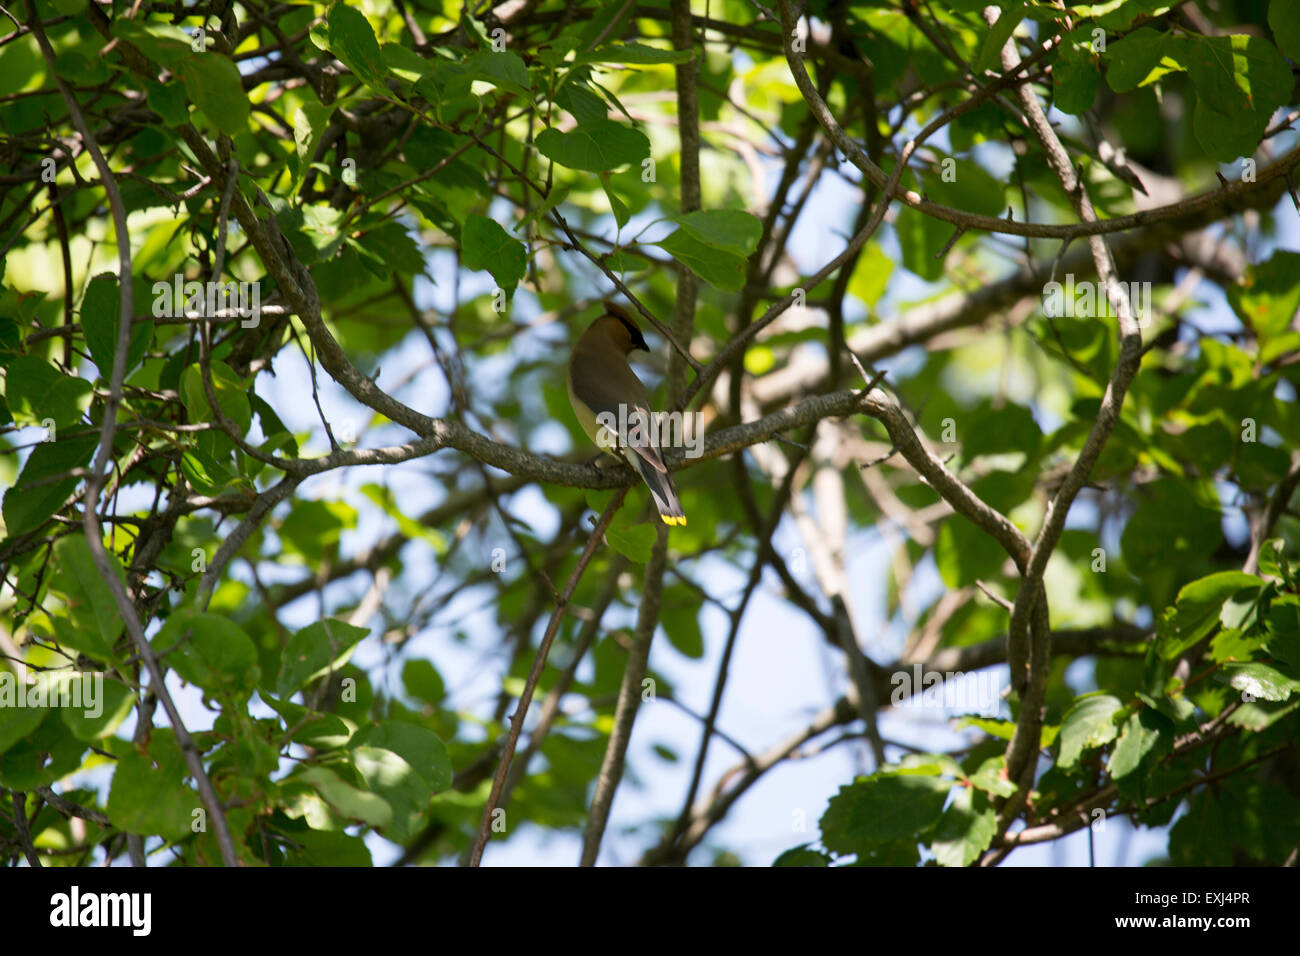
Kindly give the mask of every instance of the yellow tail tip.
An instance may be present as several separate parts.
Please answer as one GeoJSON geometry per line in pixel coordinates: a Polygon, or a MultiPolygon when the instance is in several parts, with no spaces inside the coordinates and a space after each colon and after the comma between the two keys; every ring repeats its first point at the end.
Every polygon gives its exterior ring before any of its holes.
{"type": "Polygon", "coordinates": [[[687,522],[686,516],[673,516],[661,515],[661,520],[666,524],[672,526],[685,526],[687,522]]]}

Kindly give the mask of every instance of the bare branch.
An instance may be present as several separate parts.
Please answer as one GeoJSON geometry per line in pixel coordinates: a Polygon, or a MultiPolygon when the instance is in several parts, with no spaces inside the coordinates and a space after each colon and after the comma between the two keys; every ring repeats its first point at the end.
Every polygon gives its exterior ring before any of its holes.
{"type": "Polygon", "coordinates": [[[583,551],[556,603],[523,691],[511,721],[511,725],[469,861],[470,868],[479,866],[485,846],[492,830],[493,817],[504,788],[511,761],[538,682],[546,663],[550,648],[571,597],[614,516],[623,503],[624,493],[619,493],[611,500],[591,534],[583,551]]]}
{"type": "Polygon", "coordinates": [[[119,259],[120,320],[98,452],[86,483],[83,524],[92,559],[111,591],[137,651],[150,673],[151,687],[164,706],[189,770],[194,776],[203,802],[211,819],[225,866],[237,866],[239,861],[222,806],[203,765],[202,758],[166,687],[163,672],[144,633],[139,617],[104,548],[97,508],[112,451],[131,335],[133,298],[130,238],[127,228],[125,207],[114,175],[81,113],[75,96],[57,70],[54,53],[46,36],[34,0],[29,0],[31,28],[52,76],[59,87],[72,119],[94,161],[110,204],[119,259]]]}

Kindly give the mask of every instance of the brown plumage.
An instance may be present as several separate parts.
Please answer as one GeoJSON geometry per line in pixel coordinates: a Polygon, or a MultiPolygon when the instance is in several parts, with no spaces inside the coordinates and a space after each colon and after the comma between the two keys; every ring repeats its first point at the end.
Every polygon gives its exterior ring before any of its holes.
{"type": "Polygon", "coordinates": [[[662,520],[669,525],[684,525],[686,521],[672,480],[654,443],[654,429],[637,429],[636,412],[648,423],[652,415],[649,393],[626,361],[633,350],[650,351],[643,336],[631,315],[614,303],[605,302],[604,311],[577,340],[568,364],[567,383],[571,404],[584,431],[600,448],[625,461],[641,475],[651,493],[662,520]],[[618,425],[612,430],[608,429],[597,419],[604,412],[618,425]]]}

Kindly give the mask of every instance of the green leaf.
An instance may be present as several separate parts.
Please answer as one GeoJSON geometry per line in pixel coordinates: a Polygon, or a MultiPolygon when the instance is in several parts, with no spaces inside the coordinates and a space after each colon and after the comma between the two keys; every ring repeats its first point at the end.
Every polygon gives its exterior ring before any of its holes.
{"type": "Polygon", "coordinates": [[[608,107],[605,100],[591,90],[587,83],[571,79],[558,91],[554,103],[571,114],[580,126],[587,125],[607,119],[608,107]]]}
{"type": "Polygon", "coordinates": [[[686,232],[701,243],[733,253],[746,258],[756,250],[762,231],[762,223],[758,218],[743,210],[718,210],[698,211],[672,217],[686,232]]]}
{"type": "MultiPolygon", "coordinates": [[[[12,357],[23,354],[26,349],[19,331],[18,323],[13,317],[0,315],[0,355],[5,358],[4,365],[8,364],[12,357]]],[[[5,305],[4,301],[8,296],[0,292],[0,309],[5,305]]],[[[3,270],[3,261],[0,259],[0,274],[3,270]]]]}
{"type": "Polygon", "coordinates": [[[1216,794],[1217,788],[1205,787],[1188,801],[1188,809],[1171,828],[1169,839],[1169,851],[1172,859],[1186,865],[1229,867],[1233,865],[1233,848],[1239,845],[1239,834],[1233,832],[1229,808],[1223,804],[1216,794]]]}
{"type": "Polygon", "coordinates": [[[1198,97],[1193,116],[1193,129],[1201,145],[1212,157],[1221,161],[1252,155],[1273,111],[1288,101],[1293,84],[1290,68],[1274,46],[1260,37],[1239,34],[1211,37],[1190,34],[1167,38],[1166,47],[1175,50],[1179,61],[1185,65],[1198,97]]]}
{"type": "Polygon", "coordinates": [[[1153,19],[1167,12],[1172,6],[1171,0],[1104,0],[1099,5],[1071,7],[1072,11],[1083,17],[1095,17],[1097,25],[1112,33],[1126,30],[1140,19],[1153,19]]]}
{"type": "Polygon", "coordinates": [[[431,731],[416,724],[395,720],[386,720],[357,732],[352,742],[354,746],[364,745],[373,748],[381,748],[399,755],[427,784],[431,792],[437,793],[449,789],[452,783],[453,771],[449,754],[443,741],[431,731]]]}
{"type": "Polygon", "coordinates": [[[326,262],[332,260],[346,239],[346,235],[342,229],[343,211],[318,203],[301,207],[302,220],[300,240],[306,240],[302,251],[309,257],[307,261],[317,261],[326,262]]]}
{"type": "Polygon", "coordinates": [[[39,444],[31,453],[14,486],[4,494],[3,513],[7,533],[11,538],[40,528],[67,500],[82,479],[76,477],[48,480],[89,464],[98,443],[97,436],[75,437],[39,444]]]}
{"type": "Polygon", "coordinates": [[[746,269],[746,259],[737,253],[703,243],[694,237],[684,228],[680,228],[662,240],[656,243],[702,279],[717,288],[731,292],[737,292],[743,287],[746,269]]]}
{"type": "Polygon", "coordinates": [[[1258,662],[1224,664],[1223,675],[1229,685],[1251,698],[1276,702],[1288,700],[1293,691],[1300,690],[1300,681],[1292,679],[1273,668],[1258,662]]]}
{"type": "Polygon", "coordinates": [[[284,865],[298,867],[367,867],[373,864],[369,849],[362,837],[339,832],[306,830],[295,831],[288,835],[288,848],[284,865]]]}
{"type": "Polygon", "coordinates": [[[351,505],[341,501],[299,499],[292,502],[292,509],[276,530],[288,552],[302,555],[309,563],[321,562],[336,549],[343,532],[356,528],[357,512],[351,505]]]}
{"type": "MultiPolygon", "coordinates": [[[[50,586],[63,595],[71,617],[80,633],[90,639],[93,655],[104,661],[112,658],[112,648],[125,626],[109,585],[102,577],[92,558],[88,543],[82,533],[63,537],[56,545],[54,553],[54,575],[50,586]]],[[[125,576],[116,555],[110,552],[107,557],[119,582],[125,591],[125,576]]]]}
{"type": "Polygon", "coordinates": [[[498,87],[516,92],[527,97],[531,90],[531,80],[526,67],[519,55],[511,51],[480,50],[469,57],[464,64],[466,71],[475,78],[489,82],[498,87]]]}
{"type": "Polygon", "coordinates": [[[1300,708],[1300,696],[1296,696],[1291,702],[1280,707],[1265,704],[1243,702],[1239,708],[1233,711],[1227,720],[1228,724],[1257,733],[1264,731],[1300,708]]]}
{"type": "Polygon", "coordinates": [[[1042,432],[1029,408],[1009,401],[998,409],[986,402],[979,406],[962,436],[962,451],[964,459],[972,462],[977,456],[1019,452],[1024,454],[1026,463],[1037,455],[1042,439],[1042,432]]]}
{"type": "Polygon", "coordinates": [[[180,464],[182,473],[187,481],[199,492],[208,495],[218,495],[229,490],[239,482],[236,474],[203,451],[196,449],[184,452],[180,464]]]}
{"type": "Polygon", "coordinates": [[[1268,11],[1268,23],[1282,52],[1293,61],[1300,63],[1300,0],[1271,0],[1268,11]]]}
{"type": "Polygon", "coordinates": [[[1060,746],[1057,765],[1067,769],[1075,765],[1084,750],[1100,747],[1115,739],[1119,731],[1113,719],[1123,706],[1121,701],[1113,695],[1097,693],[1079,697],[1064,716],[1059,734],[1060,746]]]}
{"type": "Polygon", "coordinates": [[[601,174],[600,181],[604,192],[610,204],[611,210],[617,224],[620,229],[628,223],[631,214],[626,204],[613,188],[609,174],[601,174]]]}
{"type": "MultiPolygon", "coordinates": [[[[79,675],[73,675],[84,682],[92,678],[97,680],[102,693],[90,707],[59,707],[59,714],[73,736],[82,741],[93,742],[110,737],[130,713],[136,701],[135,694],[118,680],[100,675],[79,675]]],[[[83,701],[89,701],[83,688],[83,701]]]]}
{"type": "Polygon", "coordinates": [[[1230,115],[1243,111],[1255,114],[1264,122],[1277,107],[1287,102],[1293,83],[1290,68],[1274,46],[1260,37],[1241,34],[1210,37],[1189,33],[1177,36],[1179,59],[1185,66],[1199,97],[1217,112],[1230,115]]]}
{"type": "Polygon", "coordinates": [[[612,171],[628,164],[638,163],[650,155],[650,143],[648,137],[638,129],[607,119],[601,119],[564,133],[551,127],[541,131],[535,138],[535,145],[541,154],[559,165],[573,169],[594,172],[612,171]]]}
{"type": "Polygon", "coordinates": [[[257,651],[251,639],[237,623],[219,614],[178,610],[172,614],[153,640],[152,644],[181,678],[211,694],[231,694],[237,699],[245,699],[251,694],[260,673],[257,651]]]}
{"type": "Polygon", "coordinates": [[[593,15],[579,36],[577,46],[578,50],[586,50],[598,43],[602,38],[620,35],[618,32],[632,12],[631,4],[610,4],[596,5],[593,15]]]}
{"type": "Polygon", "coordinates": [[[379,828],[387,827],[393,822],[393,807],[379,795],[362,790],[346,782],[338,775],[323,766],[312,766],[289,778],[290,782],[304,782],[315,788],[329,805],[345,818],[358,821],[379,828]]]}
{"type": "Polygon", "coordinates": [[[874,307],[883,295],[894,268],[894,262],[875,241],[871,241],[863,251],[858,260],[848,286],[849,293],[868,306],[874,307]]]}
{"type": "Polygon", "coordinates": [[[1154,697],[1139,691],[1135,696],[1141,701],[1166,717],[1176,726],[1189,720],[1196,710],[1195,705],[1185,697],[1158,696],[1154,697]]]}
{"type": "Polygon", "coordinates": [[[405,81],[415,83],[421,78],[433,72],[436,64],[398,43],[383,43],[381,47],[381,55],[389,74],[405,81]]]}
{"type": "Polygon", "coordinates": [[[293,112],[292,119],[297,166],[295,172],[292,192],[296,195],[303,183],[320,140],[327,128],[335,108],[313,103],[306,103],[293,112]]]}
{"type": "Polygon", "coordinates": [[[959,516],[953,516],[942,523],[934,548],[934,557],[943,580],[948,587],[955,588],[973,585],[977,579],[986,579],[997,575],[1007,555],[996,541],[968,520],[959,516]]]}
{"type": "Polygon", "coordinates": [[[804,844],[781,853],[773,863],[772,867],[829,867],[833,859],[828,854],[811,848],[809,844],[804,844]]]}
{"type": "Polygon", "coordinates": [[[176,73],[184,85],[191,102],[202,111],[221,131],[233,136],[246,131],[250,115],[250,102],[243,89],[239,70],[231,60],[215,52],[206,52],[191,56],[177,64],[176,73]]]}
{"type": "Polygon", "coordinates": [[[283,652],[281,669],[276,686],[278,698],[286,699],[306,684],[322,675],[336,671],[349,659],[354,648],[368,633],[367,629],[355,626],[336,619],[327,619],[313,623],[295,633],[283,652]]]}
{"type": "Polygon", "coordinates": [[[394,271],[414,275],[423,273],[427,264],[415,241],[400,222],[390,222],[364,233],[360,238],[347,240],[362,254],[363,261],[379,278],[388,278],[394,271]]]}
{"type": "Polygon", "coordinates": [[[1149,27],[1141,27],[1109,45],[1107,52],[1108,67],[1106,76],[1108,84],[1114,92],[1124,93],[1155,82],[1169,73],[1185,69],[1167,49],[1164,35],[1149,27]]]}
{"type": "Polygon", "coordinates": [[[970,788],[961,788],[951,803],[943,812],[929,846],[942,866],[968,866],[976,860],[990,844],[997,831],[997,815],[985,796],[970,788]]]}
{"type": "Polygon", "coordinates": [[[411,659],[404,664],[402,670],[402,680],[407,693],[427,703],[438,704],[446,695],[445,682],[430,661],[422,659],[411,659]]]}
{"type": "Polygon", "coordinates": [[[959,160],[949,157],[940,162],[938,174],[927,170],[922,173],[921,180],[928,198],[940,203],[953,206],[973,213],[996,217],[1006,210],[1004,198],[1006,184],[993,176],[974,160],[959,160]]]}
{"type": "Polygon", "coordinates": [[[894,226],[902,253],[904,267],[922,279],[933,282],[944,274],[944,261],[936,257],[943,249],[951,235],[952,228],[910,208],[902,208],[894,226]]]}
{"type": "Polygon", "coordinates": [[[1224,602],[1238,592],[1252,588],[1257,589],[1263,585],[1262,579],[1237,571],[1226,571],[1210,575],[1188,584],[1179,591],[1174,608],[1166,609],[1157,622],[1156,651],[1162,659],[1169,660],[1176,658],[1211,632],[1219,622],[1224,602]]]}
{"type": "Polygon", "coordinates": [[[1130,518],[1121,536],[1121,544],[1126,563],[1135,574],[1157,573],[1193,560],[1198,561],[1221,540],[1220,517],[1217,500],[1211,505],[1205,487],[1175,478],[1161,478],[1142,487],[1136,512],[1130,518]]]}
{"type": "Polygon", "coordinates": [[[397,841],[406,841],[416,833],[424,810],[429,804],[431,795],[425,783],[405,759],[389,749],[366,746],[355,746],[351,753],[352,762],[367,788],[382,797],[392,810],[392,821],[387,828],[387,835],[397,841]]]}
{"type": "Polygon", "coordinates": [[[680,604],[674,601],[674,606],[669,607],[666,602],[661,617],[661,625],[674,648],[689,658],[698,660],[704,656],[704,641],[699,622],[698,603],[680,604]]]}
{"type": "Polygon", "coordinates": [[[181,751],[170,729],[154,729],[146,754],[129,745],[119,758],[115,767],[106,812],[116,826],[127,832],[145,835],[157,835],[169,840],[179,840],[189,835],[197,810],[203,807],[199,795],[184,784],[188,771],[181,751]]]}
{"type": "Polygon", "coordinates": [[[1260,549],[1258,556],[1258,566],[1260,575],[1289,583],[1291,579],[1290,568],[1284,555],[1285,543],[1282,538],[1273,538],[1264,542],[1260,549]]]}
{"type": "Polygon", "coordinates": [[[322,749],[332,749],[346,746],[350,742],[355,729],[335,714],[317,712],[293,702],[278,700],[263,689],[259,689],[259,697],[285,720],[286,726],[293,730],[291,740],[322,749]]]}
{"type": "Polygon", "coordinates": [[[956,780],[963,780],[966,776],[959,762],[948,754],[930,753],[909,753],[902,758],[893,772],[929,776],[946,776],[956,780]]]}
{"type": "Polygon", "coordinates": [[[656,529],[649,523],[622,527],[612,526],[606,530],[606,540],[612,548],[637,563],[645,563],[650,559],[653,545],[657,536],[656,529]]]}
{"type": "Polygon", "coordinates": [[[822,843],[834,853],[856,853],[861,849],[901,839],[914,840],[938,821],[952,783],[949,779],[933,776],[879,772],[840,789],[837,795],[831,798],[828,809],[821,819],[822,843]]]}
{"type": "MultiPolygon", "coordinates": [[[[1004,758],[1000,755],[986,759],[969,779],[973,787],[993,795],[1003,797],[1011,796],[1016,790],[1015,784],[1010,781],[1006,775],[1004,758]]],[[[1042,744],[1048,745],[1045,739],[1042,744]]]]}
{"type": "Polygon", "coordinates": [[[64,374],[47,361],[36,356],[24,355],[10,360],[6,380],[6,398],[9,409],[17,420],[25,424],[40,423],[51,418],[59,428],[78,422],[93,388],[90,382],[75,376],[64,374]]]}
{"type": "MultiPolygon", "coordinates": [[[[980,730],[994,738],[1010,741],[1015,731],[1015,724],[1010,721],[992,718],[988,718],[971,715],[965,715],[956,722],[958,727],[972,727],[980,730]]],[[[1049,741],[1043,739],[1043,746],[1049,746],[1049,741]]]]}
{"type": "Polygon", "coordinates": [[[656,743],[652,745],[653,752],[662,760],[668,763],[675,763],[679,762],[679,755],[673,750],[665,745],[656,743]]]}
{"type": "Polygon", "coordinates": [[[30,790],[51,784],[71,774],[80,767],[87,745],[72,736],[60,720],[42,719],[35,728],[17,742],[7,747],[0,757],[0,786],[15,790],[30,790]]]}
{"type": "Polygon", "coordinates": [[[384,61],[374,32],[365,16],[358,10],[342,2],[335,2],[327,12],[328,40],[329,50],[351,70],[361,81],[386,92],[383,80],[385,70],[384,61]]]}
{"type": "MultiPolygon", "coordinates": [[[[83,300],[80,313],[88,348],[102,378],[107,381],[111,378],[120,324],[121,304],[117,277],[111,273],[103,273],[91,280],[83,300]]],[[[130,374],[143,358],[152,340],[153,334],[153,323],[146,320],[133,324],[127,355],[126,374],[130,374]]]]}
{"type": "MultiPolygon", "coordinates": [[[[213,390],[219,406],[226,417],[234,423],[243,433],[247,433],[251,425],[252,413],[248,396],[249,388],[237,374],[224,362],[215,359],[211,364],[211,374],[213,390]]],[[[212,422],[214,418],[206,396],[200,367],[196,364],[186,368],[182,375],[180,391],[191,422],[212,422]]]]}
{"type": "Polygon", "coordinates": [[[661,49],[637,42],[631,42],[626,44],[607,45],[595,50],[579,53],[573,62],[577,64],[590,63],[608,63],[650,65],[688,62],[693,56],[693,50],[673,50],[661,49]]]}
{"type": "Polygon", "coordinates": [[[124,17],[113,17],[111,25],[111,33],[138,48],[147,58],[167,67],[174,67],[194,54],[191,35],[174,24],[154,22],[124,17]]]}
{"type": "Polygon", "coordinates": [[[1300,253],[1277,248],[1265,262],[1248,267],[1240,283],[1228,285],[1226,290],[1230,304],[1238,316],[1264,340],[1284,333],[1300,309],[1300,253]]]}
{"type": "Polygon", "coordinates": [[[1177,600],[1179,604],[1219,606],[1227,598],[1246,588],[1259,588],[1265,583],[1257,576],[1237,571],[1226,571],[1212,574],[1185,585],[1178,593],[1177,600]]]}
{"type": "Polygon", "coordinates": [[[1078,116],[1088,110],[1093,106],[1100,77],[1096,67],[1087,60],[1063,55],[1053,69],[1054,105],[1063,112],[1078,116]]]}
{"type": "MultiPolygon", "coordinates": [[[[159,114],[165,125],[172,127],[181,125],[189,121],[189,110],[184,88],[175,84],[163,84],[148,78],[143,78],[149,107],[159,114]]],[[[114,20],[115,27],[122,20],[114,20]]]]}
{"type": "Polygon", "coordinates": [[[1144,762],[1157,757],[1171,748],[1173,726],[1166,717],[1149,708],[1142,708],[1129,717],[1125,724],[1108,762],[1108,772],[1117,780],[1122,780],[1135,772],[1144,762]]]}
{"type": "Polygon", "coordinates": [[[291,457],[299,457],[298,445],[293,435],[289,433],[287,427],[268,403],[254,392],[249,395],[251,408],[257,413],[263,434],[269,436],[265,445],[267,450],[286,450],[291,457]]]}
{"type": "Polygon", "coordinates": [[[27,687],[17,681],[13,673],[4,670],[0,675],[0,754],[3,754],[20,741],[28,740],[52,709],[47,706],[27,706],[27,687]]]}
{"type": "Polygon", "coordinates": [[[506,292],[511,294],[526,272],[527,264],[526,248],[520,241],[510,236],[500,224],[483,216],[474,214],[467,217],[461,233],[462,259],[468,268],[476,270],[486,269],[506,292]]]}
{"type": "Polygon", "coordinates": [[[1198,98],[1193,109],[1193,132],[1198,142],[1210,158],[1221,163],[1230,163],[1241,157],[1251,156],[1257,148],[1266,123],[1254,114],[1244,111],[1236,111],[1226,114],[1217,111],[1203,100],[1198,98]]]}

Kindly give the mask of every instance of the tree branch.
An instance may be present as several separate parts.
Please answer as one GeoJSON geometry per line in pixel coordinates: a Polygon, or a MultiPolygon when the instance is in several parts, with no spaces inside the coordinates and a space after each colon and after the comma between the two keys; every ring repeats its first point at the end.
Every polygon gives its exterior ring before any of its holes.
{"type": "Polygon", "coordinates": [[[534,693],[549,654],[550,648],[571,597],[614,516],[623,503],[625,493],[619,493],[610,502],[590,536],[584,549],[558,598],[515,711],[469,861],[470,868],[479,866],[492,826],[494,813],[503,790],[510,765],[534,693]]]}
{"type": "Polygon", "coordinates": [[[104,548],[97,508],[113,446],[131,335],[133,298],[130,236],[127,228],[125,207],[114,176],[81,112],[74,95],[57,70],[54,53],[46,35],[34,0],[29,0],[32,30],[47,65],[66,102],[72,122],[79,131],[97,169],[110,204],[119,259],[119,326],[97,455],[86,483],[83,523],[87,543],[96,568],[107,583],[136,648],[150,675],[151,685],[165,709],[190,772],[194,775],[203,804],[211,817],[217,841],[225,866],[237,866],[239,861],[222,806],[203,764],[202,758],[166,687],[163,672],[146,637],[139,617],[104,548]]]}

